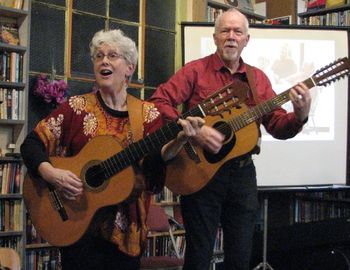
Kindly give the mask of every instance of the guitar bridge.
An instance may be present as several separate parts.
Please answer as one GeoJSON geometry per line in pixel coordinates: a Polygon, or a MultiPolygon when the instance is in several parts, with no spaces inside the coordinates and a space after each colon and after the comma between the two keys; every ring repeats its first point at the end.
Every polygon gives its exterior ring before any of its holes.
{"type": "Polygon", "coordinates": [[[49,197],[51,202],[53,206],[58,212],[62,220],[63,221],[64,221],[68,220],[68,216],[66,211],[61,201],[60,196],[56,190],[55,189],[55,188],[50,185],[49,187],[49,191],[50,195],[49,197]]]}

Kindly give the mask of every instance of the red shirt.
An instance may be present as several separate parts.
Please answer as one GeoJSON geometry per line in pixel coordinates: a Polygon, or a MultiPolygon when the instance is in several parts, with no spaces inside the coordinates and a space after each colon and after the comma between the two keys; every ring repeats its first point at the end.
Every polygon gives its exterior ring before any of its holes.
{"type": "MultiPolygon", "coordinates": [[[[208,56],[188,63],[172,76],[169,81],[159,86],[151,98],[150,101],[156,105],[164,118],[168,121],[177,118],[180,114],[175,107],[186,102],[189,108],[191,108],[199,103],[215,91],[236,80],[247,81],[246,73],[247,67],[241,58],[240,63],[240,68],[232,75],[229,70],[224,64],[217,54],[212,54],[208,56]]],[[[260,122],[264,125],[267,131],[274,137],[280,139],[287,139],[295,136],[301,130],[303,123],[298,122],[295,117],[294,113],[288,113],[282,108],[278,108],[268,114],[263,116],[260,122]]],[[[276,95],[266,74],[260,69],[253,67],[253,71],[258,98],[260,102],[269,100],[276,95]]],[[[249,93],[249,97],[245,103],[250,107],[254,107],[256,103],[253,98],[252,93],[249,93]]]]}

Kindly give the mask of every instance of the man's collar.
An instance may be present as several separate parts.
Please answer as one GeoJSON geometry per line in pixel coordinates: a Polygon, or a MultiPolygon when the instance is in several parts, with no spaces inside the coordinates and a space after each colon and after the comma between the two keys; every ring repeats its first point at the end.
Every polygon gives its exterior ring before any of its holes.
{"type": "MultiPolygon", "coordinates": [[[[216,71],[219,71],[223,69],[228,69],[225,64],[216,52],[215,54],[214,52],[213,59],[214,64],[213,66],[216,71]]],[[[240,63],[238,68],[236,72],[234,73],[246,73],[246,66],[242,58],[240,57],[239,63],[240,63]]]]}

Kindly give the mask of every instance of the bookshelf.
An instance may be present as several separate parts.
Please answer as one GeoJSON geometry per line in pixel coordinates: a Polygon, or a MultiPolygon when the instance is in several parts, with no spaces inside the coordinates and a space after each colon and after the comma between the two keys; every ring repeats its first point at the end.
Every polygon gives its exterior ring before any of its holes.
{"type": "Polygon", "coordinates": [[[333,26],[346,27],[350,25],[350,4],[345,4],[343,5],[330,8],[322,8],[314,10],[298,13],[298,17],[300,18],[300,25],[317,26],[333,26]]]}
{"type": "MultiPolygon", "coordinates": [[[[158,194],[153,195],[153,199],[152,203],[157,204],[164,208],[166,213],[170,216],[174,218],[177,223],[172,224],[174,233],[174,237],[181,254],[179,255],[183,256],[184,252],[186,239],[185,238],[185,231],[183,227],[183,222],[181,214],[180,205],[180,196],[175,194],[170,190],[166,187],[164,187],[163,191],[158,194]]],[[[174,256],[168,249],[170,238],[169,233],[149,233],[147,241],[147,248],[143,256],[174,256]]],[[[224,255],[223,252],[223,232],[221,227],[219,227],[217,233],[215,241],[213,251],[214,249],[213,255],[211,261],[211,270],[215,270],[217,264],[222,263],[224,255]]]]}
{"type": "Polygon", "coordinates": [[[255,236],[254,235],[252,266],[257,265],[261,259],[262,255],[263,231],[263,216],[262,201],[264,197],[269,197],[268,220],[267,255],[267,260],[274,269],[284,269],[285,265],[289,265],[289,269],[316,269],[314,268],[304,268],[308,265],[316,262],[311,260],[319,260],[321,255],[325,249],[336,248],[342,248],[349,249],[350,241],[349,235],[350,227],[349,219],[350,215],[349,190],[345,185],[344,189],[332,189],[308,191],[305,190],[273,191],[268,192],[264,190],[260,190],[259,194],[261,210],[257,220],[255,236]]]}
{"type": "MultiPolygon", "coordinates": [[[[213,22],[218,15],[224,11],[234,6],[228,4],[223,1],[205,0],[207,1],[199,0],[192,0],[192,21],[201,22],[213,22]]],[[[246,15],[250,23],[261,23],[266,17],[255,13],[251,7],[236,7],[244,14],[246,15]]]]}
{"type": "Polygon", "coordinates": [[[0,44],[0,137],[0,206],[0,246],[14,248],[20,255],[23,270],[24,269],[26,236],[25,229],[25,214],[24,205],[22,197],[22,184],[25,171],[23,163],[19,155],[19,148],[27,132],[27,107],[28,85],[29,42],[30,24],[30,8],[31,4],[30,0],[17,1],[7,1],[5,6],[0,5],[0,12],[1,32],[8,35],[1,35],[0,44]]]}

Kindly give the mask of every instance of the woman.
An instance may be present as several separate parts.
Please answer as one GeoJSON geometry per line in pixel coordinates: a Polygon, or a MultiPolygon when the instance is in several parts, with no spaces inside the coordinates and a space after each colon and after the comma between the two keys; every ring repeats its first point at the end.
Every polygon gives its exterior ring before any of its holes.
{"type": "MultiPolygon", "coordinates": [[[[134,42],[119,30],[102,31],[95,34],[90,44],[90,51],[93,63],[96,80],[99,90],[95,93],[91,93],[70,98],[39,123],[27,137],[21,147],[21,151],[25,164],[31,174],[38,175],[56,188],[67,200],[77,200],[84,192],[84,187],[80,178],[71,171],[53,167],[49,160],[49,156],[75,156],[92,138],[102,135],[112,135],[124,148],[136,139],[137,130],[143,130],[146,135],[162,127],[161,117],[152,103],[138,101],[141,106],[140,112],[131,107],[128,100],[134,100],[127,93],[128,84],[137,64],[137,50],[134,42]],[[142,114],[143,126],[134,127],[129,119],[137,117],[142,114]]],[[[150,196],[150,192],[143,192],[135,200],[124,202],[112,207],[102,209],[98,213],[88,231],[78,242],[70,246],[61,248],[62,270],[95,269],[133,270],[139,269],[140,257],[146,238],[147,229],[145,223],[150,196]]],[[[144,177],[146,185],[149,189],[153,189],[149,184],[153,178],[157,178],[158,183],[164,181],[164,162],[174,157],[189,137],[194,136],[204,122],[201,118],[190,117],[178,122],[184,128],[174,140],[165,145],[159,153],[147,156],[147,166],[144,165],[146,158],[139,164],[135,164],[135,168],[139,166],[137,177],[144,177]]]]}

